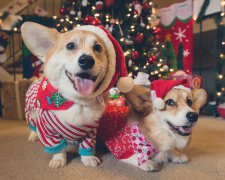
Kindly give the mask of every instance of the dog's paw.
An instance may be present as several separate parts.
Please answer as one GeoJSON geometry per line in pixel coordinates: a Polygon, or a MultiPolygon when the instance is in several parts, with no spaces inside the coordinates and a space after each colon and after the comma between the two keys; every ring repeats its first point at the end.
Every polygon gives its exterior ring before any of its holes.
{"type": "Polygon", "coordinates": [[[36,132],[35,131],[31,131],[29,137],[28,136],[28,141],[33,143],[37,141],[38,140],[38,136],[36,132]]]}
{"type": "Polygon", "coordinates": [[[155,161],[159,164],[161,165],[167,163],[168,163],[168,153],[166,152],[160,152],[155,156],[154,161],[155,161]]]}
{"type": "Polygon", "coordinates": [[[147,161],[141,165],[139,166],[142,170],[147,171],[153,172],[157,172],[161,170],[161,168],[157,162],[150,160],[147,161]]]}
{"type": "Polygon", "coordinates": [[[66,161],[65,159],[52,159],[51,161],[50,159],[49,166],[51,168],[55,168],[53,169],[60,168],[61,168],[65,166],[67,162],[66,161]]]}
{"type": "Polygon", "coordinates": [[[171,162],[178,163],[178,164],[187,163],[188,161],[188,157],[186,155],[182,154],[180,155],[172,155],[170,158],[171,162]]]}
{"type": "Polygon", "coordinates": [[[99,165],[100,163],[100,161],[98,157],[94,156],[81,156],[81,160],[84,165],[87,166],[95,167],[99,165]]]}

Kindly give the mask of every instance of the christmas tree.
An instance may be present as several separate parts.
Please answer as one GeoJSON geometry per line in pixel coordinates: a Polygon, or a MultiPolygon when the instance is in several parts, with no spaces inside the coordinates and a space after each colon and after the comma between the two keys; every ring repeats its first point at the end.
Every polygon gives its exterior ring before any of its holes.
{"type": "Polygon", "coordinates": [[[108,0],[103,1],[97,0],[63,0],[61,4],[60,11],[61,17],[54,17],[57,21],[56,26],[59,32],[64,32],[72,29],[75,27],[86,24],[101,25],[108,29],[114,37],[121,45],[125,56],[129,75],[135,77],[140,70],[149,74],[151,80],[166,77],[169,68],[165,62],[161,52],[163,47],[165,46],[159,43],[160,29],[156,27],[159,22],[159,18],[157,15],[155,6],[151,0],[128,0],[124,1],[108,0]]]}

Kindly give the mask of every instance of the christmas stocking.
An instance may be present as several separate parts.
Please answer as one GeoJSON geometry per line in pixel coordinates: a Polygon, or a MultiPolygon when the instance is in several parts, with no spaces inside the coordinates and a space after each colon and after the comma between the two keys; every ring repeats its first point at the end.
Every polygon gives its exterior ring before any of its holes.
{"type": "Polygon", "coordinates": [[[161,41],[165,43],[167,50],[163,54],[167,57],[168,65],[175,70],[179,69],[183,70],[188,74],[192,74],[193,51],[193,30],[192,7],[192,0],[188,0],[181,3],[177,3],[165,8],[160,9],[161,21],[160,27],[162,31],[161,37],[161,41]]]}
{"type": "Polygon", "coordinates": [[[4,63],[7,59],[6,53],[5,50],[8,44],[8,39],[6,35],[2,33],[0,33],[0,63],[4,63]]]}

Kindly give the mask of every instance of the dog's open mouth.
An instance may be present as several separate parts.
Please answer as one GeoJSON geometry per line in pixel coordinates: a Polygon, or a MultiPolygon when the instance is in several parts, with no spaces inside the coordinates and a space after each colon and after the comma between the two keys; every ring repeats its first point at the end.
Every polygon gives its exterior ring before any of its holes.
{"type": "Polygon", "coordinates": [[[94,83],[97,78],[97,76],[93,76],[89,73],[87,72],[83,72],[76,74],[75,75],[71,73],[67,70],[65,72],[67,76],[73,84],[74,88],[81,94],[84,95],[88,95],[92,93],[94,85],[94,83]]]}
{"type": "Polygon", "coordinates": [[[182,136],[189,136],[191,133],[191,129],[192,131],[191,126],[176,126],[171,123],[172,122],[167,121],[168,124],[172,130],[173,131],[182,136]]]}

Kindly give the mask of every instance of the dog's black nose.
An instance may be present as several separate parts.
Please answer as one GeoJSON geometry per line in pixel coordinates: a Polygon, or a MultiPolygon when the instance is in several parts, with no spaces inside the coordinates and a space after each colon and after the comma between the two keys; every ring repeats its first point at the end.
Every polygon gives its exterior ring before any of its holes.
{"type": "Polygon", "coordinates": [[[189,122],[194,123],[198,120],[198,114],[194,112],[188,112],[186,115],[187,118],[189,122]]]}
{"type": "Polygon", "coordinates": [[[79,66],[83,69],[85,70],[90,69],[94,66],[95,62],[92,56],[87,55],[83,55],[79,58],[78,62],[79,66]]]}

